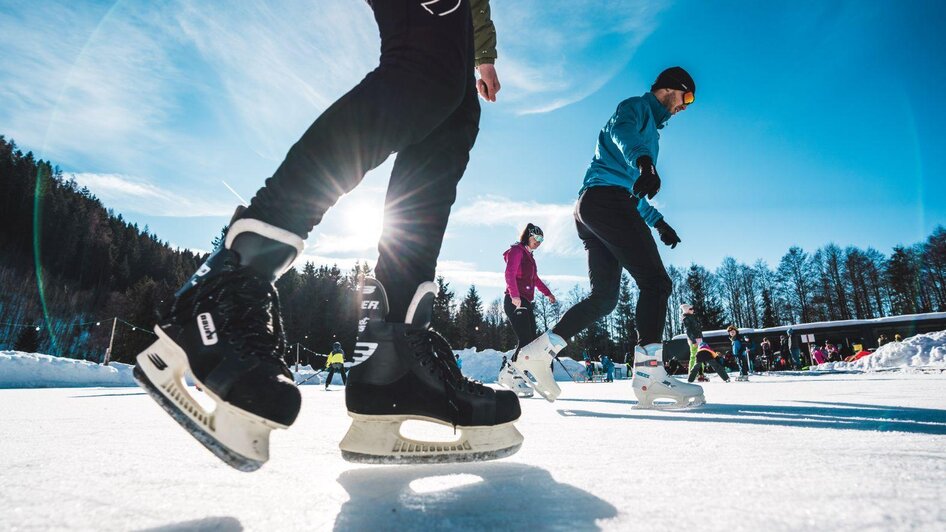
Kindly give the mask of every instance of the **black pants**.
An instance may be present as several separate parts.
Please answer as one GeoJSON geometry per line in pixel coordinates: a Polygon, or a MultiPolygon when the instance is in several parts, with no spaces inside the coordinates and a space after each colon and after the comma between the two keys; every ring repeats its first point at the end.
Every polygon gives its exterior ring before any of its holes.
{"type": "Polygon", "coordinates": [[[352,190],[370,170],[378,166],[394,152],[398,153],[388,187],[376,275],[386,289],[390,306],[389,321],[402,321],[418,283],[434,279],[436,263],[459,179],[464,172],[479,129],[480,109],[475,88],[471,13],[468,0],[443,17],[435,5],[433,15],[417,0],[385,0],[371,3],[381,36],[381,64],[327,110],[310,126],[263,188],[258,191],[243,217],[259,219],[305,237],[342,195],[352,190]]]}
{"type": "Polygon", "coordinates": [[[521,298],[522,307],[518,308],[512,303],[510,295],[506,293],[504,299],[504,311],[517,337],[517,345],[513,357],[514,360],[520,349],[535,339],[538,335],[536,328],[536,323],[533,302],[521,298]]]}
{"type": "Polygon", "coordinates": [[[636,313],[639,343],[644,344],[661,341],[672,284],[663,265],[650,229],[637,211],[637,200],[623,187],[592,187],[583,192],[576,206],[575,216],[578,233],[588,253],[588,267],[591,290],[590,296],[568,310],[552,331],[566,339],[573,336],[613,310],[617,304],[622,268],[626,269],[635,281],[640,290],[636,313]]]}
{"type": "Polygon", "coordinates": [[[336,371],[338,372],[341,377],[343,384],[347,386],[347,381],[345,368],[343,366],[336,370],[335,366],[334,364],[328,368],[328,374],[326,378],[325,385],[326,389],[331,383],[334,375],[336,371]]]}
{"type": "Polygon", "coordinates": [[[728,373],[721,363],[714,357],[710,354],[704,351],[697,352],[697,362],[690,370],[688,377],[688,382],[694,382],[698,374],[702,373],[702,365],[705,364],[709,365],[724,381],[728,381],[729,379],[728,373]]]}

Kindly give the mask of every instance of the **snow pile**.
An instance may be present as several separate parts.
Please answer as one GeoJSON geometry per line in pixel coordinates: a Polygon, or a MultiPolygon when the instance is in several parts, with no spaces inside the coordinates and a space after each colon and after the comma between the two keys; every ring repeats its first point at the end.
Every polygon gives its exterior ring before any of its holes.
{"type": "MultiPolygon", "coordinates": [[[[107,367],[97,363],[42,354],[13,351],[0,351],[0,389],[9,388],[108,387],[132,387],[137,386],[132,376],[133,365],[112,362],[107,367]]],[[[293,372],[296,382],[300,382],[317,372],[309,366],[300,366],[298,372],[293,372]]],[[[309,385],[324,384],[325,372],[309,380],[304,384],[309,385]]],[[[341,378],[336,375],[332,382],[341,385],[341,378]]],[[[187,378],[188,385],[193,383],[187,378]]]]}
{"type": "Polygon", "coordinates": [[[133,366],[119,363],[113,363],[107,366],[87,361],[64,358],[41,354],[12,351],[0,351],[0,388],[41,388],[64,387],[123,387],[136,386],[132,376],[133,366]]]}
{"type": "Polygon", "coordinates": [[[831,362],[819,365],[811,368],[817,370],[845,370],[874,371],[894,369],[928,367],[946,368],[946,330],[932,333],[921,334],[908,338],[900,342],[892,342],[885,345],[872,354],[853,362],[831,362]]]}
{"type": "MultiPolygon", "coordinates": [[[[132,374],[133,366],[120,363],[112,363],[106,367],[97,363],[42,354],[7,351],[0,351],[0,388],[107,387],[136,387],[132,374]]],[[[503,355],[511,356],[512,351],[505,353],[490,349],[479,351],[473,348],[454,351],[461,356],[464,376],[486,383],[496,383],[503,355]]],[[[312,376],[319,370],[306,365],[293,372],[295,382],[300,383],[308,378],[304,385],[323,385],[327,372],[312,376]]],[[[572,375],[582,374],[585,368],[582,364],[569,358],[560,358],[572,375]]],[[[554,366],[555,379],[559,381],[572,380],[557,362],[554,366]]],[[[342,385],[340,376],[336,374],[333,379],[333,384],[342,385]]]]}
{"type": "MultiPolygon", "coordinates": [[[[485,383],[496,383],[503,356],[511,357],[513,351],[505,352],[488,349],[478,352],[474,347],[461,350],[454,350],[455,354],[459,355],[462,362],[462,371],[465,376],[485,383]]],[[[563,357],[559,359],[573,376],[584,372],[584,365],[572,359],[563,357]]],[[[562,365],[554,363],[554,376],[557,381],[571,381],[569,375],[562,369],[562,365]]]]}

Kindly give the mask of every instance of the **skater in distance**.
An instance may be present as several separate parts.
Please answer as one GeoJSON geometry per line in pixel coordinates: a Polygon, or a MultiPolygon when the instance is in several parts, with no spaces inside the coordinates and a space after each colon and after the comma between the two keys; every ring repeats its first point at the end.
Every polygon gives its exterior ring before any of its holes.
{"type": "Polygon", "coordinates": [[[335,342],[330,353],[327,358],[325,368],[328,372],[325,382],[325,390],[328,390],[334,374],[338,373],[341,377],[343,384],[347,384],[344,362],[345,354],[339,342],[335,342]]]}
{"type": "MultiPolygon", "coordinates": [[[[385,200],[384,224],[374,278],[365,279],[357,349],[361,364],[350,369],[345,402],[354,423],[340,445],[344,458],[364,462],[466,461],[496,458],[515,453],[523,439],[512,423],[521,416],[515,393],[498,391],[462,377],[444,340],[428,328],[437,285],[432,282],[450,210],[479,130],[480,106],[476,92],[493,102],[500,87],[495,71],[496,37],[487,0],[460,0],[456,3],[386,0],[368,2],[380,32],[380,65],[316,119],[245,209],[237,209],[222,244],[181,288],[154,328],[159,340],[136,357],[135,379],[176,421],[219,458],[240,471],[254,471],[269,459],[269,432],[294,424],[302,398],[281,356],[286,348],[275,282],[302,252],[304,240],[338,199],[358,185],[366,174],[397,152],[385,200]],[[399,425],[412,418],[453,426],[461,436],[453,444],[406,441],[399,436],[399,425]],[[184,374],[191,374],[217,406],[212,412],[203,408],[183,385],[184,374]]],[[[364,9],[365,3],[352,3],[352,9],[364,9]]]]}
{"type": "Polygon", "coordinates": [[[617,303],[622,268],[627,270],[641,290],[635,314],[639,340],[636,348],[633,387],[641,408],[656,406],[655,399],[670,399],[673,407],[686,408],[704,403],[702,388],[696,385],[679,382],[666,374],[663,365],[661,339],[672,285],[658,252],[650,227],[655,228],[664,244],[673,248],[682,241],[660,212],[647,202],[661,190],[661,179],[657,172],[659,132],[670,118],[683,111],[695,101],[696,85],[691,76],[681,67],[671,67],[661,72],[645,94],[622,101],[600,132],[594,154],[584,177],[574,215],[578,234],[587,251],[591,294],[568,310],[558,323],[520,351],[511,363],[516,369],[529,377],[535,389],[549,401],[554,401],[561,391],[549,369],[549,362],[565,345],[567,340],[614,309],[617,303]]]}
{"type": "Polygon", "coordinates": [[[541,228],[529,222],[519,235],[519,239],[504,252],[506,289],[504,295],[504,311],[517,337],[517,346],[515,352],[535,339],[537,335],[534,308],[535,291],[538,290],[554,304],[557,300],[538,275],[534,253],[544,241],[544,234],[541,228]]]}

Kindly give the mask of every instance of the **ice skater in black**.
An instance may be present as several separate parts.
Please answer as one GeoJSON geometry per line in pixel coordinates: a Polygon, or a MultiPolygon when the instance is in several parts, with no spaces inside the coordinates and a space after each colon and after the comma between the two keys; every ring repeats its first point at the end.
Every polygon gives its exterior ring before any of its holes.
{"type": "Polygon", "coordinates": [[[522,438],[510,424],[521,414],[515,394],[485,388],[463,378],[442,356],[442,340],[429,330],[430,286],[456,189],[477,136],[480,113],[477,91],[492,101],[499,86],[492,64],[495,57],[495,32],[489,16],[488,0],[425,1],[415,0],[376,0],[369,2],[381,36],[380,65],[317,118],[248,205],[233,216],[224,242],[177,293],[155,330],[160,339],[137,357],[136,378],[160,405],[213,453],[239,470],[254,470],[268,459],[269,432],[276,428],[287,428],[297,417],[302,397],[281,357],[285,344],[275,282],[302,252],[304,239],[342,195],[352,190],[366,174],[397,152],[385,202],[384,226],[376,269],[377,280],[365,284],[365,304],[373,306],[363,320],[356,350],[364,362],[351,370],[346,395],[347,407],[364,434],[415,415],[461,428],[501,426],[506,438],[493,438],[493,447],[478,448],[479,441],[461,441],[455,449],[443,444],[421,452],[381,442],[380,458],[367,449],[343,448],[344,457],[355,460],[464,460],[490,458],[516,451],[522,438]],[[213,413],[203,409],[182,385],[182,375],[189,372],[218,403],[213,413]],[[481,80],[474,76],[475,61],[480,67],[481,80]]]}

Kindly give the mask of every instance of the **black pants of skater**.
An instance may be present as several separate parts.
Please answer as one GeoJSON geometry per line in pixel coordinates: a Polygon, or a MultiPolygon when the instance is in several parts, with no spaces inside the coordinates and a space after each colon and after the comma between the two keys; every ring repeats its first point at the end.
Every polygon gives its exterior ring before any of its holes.
{"type": "Polygon", "coordinates": [[[588,252],[588,268],[591,291],[589,296],[568,310],[552,331],[566,339],[573,336],[613,310],[617,304],[622,268],[628,271],[640,290],[636,311],[636,321],[640,344],[661,342],[672,283],[666,272],[650,229],[637,211],[637,200],[624,187],[591,187],[583,192],[576,205],[575,216],[578,234],[588,252]]]}
{"type": "Polygon", "coordinates": [[[745,352],[735,356],[738,364],[741,376],[748,376],[749,370],[749,365],[748,356],[745,352]]]}
{"type": "MultiPolygon", "coordinates": [[[[328,374],[326,378],[325,385],[326,390],[331,383],[336,370],[334,367],[330,367],[328,370],[328,374]]],[[[343,385],[347,385],[346,370],[343,368],[336,371],[341,377],[343,385]]]]}
{"type": "Polygon", "coordinates": [[[517,345],[513,357],[514,361],[518,354],[519,350],[537,337],[536,322],[534,312],[534,303],[520,297],[522,306],[518,308],[512,303],[510,295],[507,293],[504,298],[504,312],[512,327],[517,337],[517,345]]]}
{"type": "Polygon", "coordinates": [[[697,352],[697,362],[690,371],[688,377],[688,382],[693,383],[698,374],[702,374],[702,367],[704,363],[715,371],[724,381],[729,381],[729,376],[724,366],[714,357],[708,353],[704,352],[697,352]]]}
{"type": "MultiPolygon", "coordinates": [[[[385,200],[384,226],[375,273],[386,289],[390,305],[389,321],[402,321],[418,283],[434,280],[435,266],[458,182],[464,172],[478,132],[480,109],[475,88],[471,12],[467,0],[449,13],[430,13],[418,0],[384,0],[371,3],[381,36],[381,64],[349,92],[327,109],[291,148],[282,164],[255,196],[243,217],[258,219],[305,237],[322,219],[325,212],[395,151],[397,155],[385,200]]],[[[351,9],[360,9],[363,3],[353,3],[351,9]]]]}

